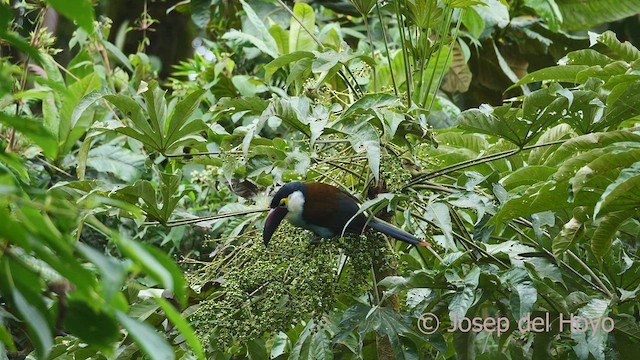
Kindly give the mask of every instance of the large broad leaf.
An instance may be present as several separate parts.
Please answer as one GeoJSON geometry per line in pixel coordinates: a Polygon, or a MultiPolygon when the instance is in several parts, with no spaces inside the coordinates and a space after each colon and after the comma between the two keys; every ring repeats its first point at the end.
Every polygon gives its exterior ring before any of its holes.
{"type": "MultiPolygon", "coordinates": [[[[95,118],[93,111],[79,113],[75,111],[76,107],[81,105],[83,97],[87,96],[93,92],[98,91],[101,87],[101,81],[97,74],[93,73],[70,85],[66,92],[62,94],[60,101],[61,105],[59,114],[60,120],[58,134],[60,145],[59,156],[66,155],[94,122],[95,118]]],[[[83,110],[89,109],[87,105],[83,110]]]]}
{"type": "MultiPolygon", "coordinates": [[[[579,358],[593,358],[599,360],[604,360],[608,358],[604,355],[608,352],[608,344],[609,332],[604,330],[606,328],[602,322],[607,316],[609,312],[610,300],[606,300],[597,298],[592,298],[586,305],[580,308],[577,316],[586,319],[599,320],[598,326],[589,326],[585,324],[575,324],[571,326],[571,337],[576,343],[573,348],[579,358]]],[[[608,325],[615,328],[615,324],[608,325]]],[[[575,321],[576,323],[583,321],[575,321]]]]}
{"type": "Polygon", "coordinates": [[[604,120],[600,124],[596,124],[595,129],[598,130],[604,129],[608,127],[615,127],[623,121],[633,118],[640,115],[640,106],[637,105],[640,103],[640,81],[636,81],[631,83],[625,83],[615,86],[608,98],[607,103],[607,107],[604,120]]]}
{"type": "Polygon", "coordinates": [[[315,14],[313,8],[309,5],[303,2],[297,2],[294,6],[293,11],[296,17],[297,18],[291,18],[289,45],[289,52],[302,51],[311,51],[316,49],[317,45],[310,34],[306,31],[314,31],[315,21],[315,14]]]}
{"type": "Polygon", "coordinates": [[[191,0],[190,3],[190,8],[191,18],[196,26],[201,29],[205,28],[208,24],[210,20],[211,12],[210,8],[212,3],[211,0],[191,0]]]}
{"type": "Polygon", "coordinates": [[[571,205],[568,201],[568,194],[569,190],[568,181],[562,182],[557,182],[553,179],[545,182],[536,184],[532,186],[523,194],[509,199],[490,221],[495,224],[506,220],[534,214],[550,210],[556,210],[566,208],[571,205]]]}
{"type": "Polygon", "coordinates": [[[564,115],[570,99],[562,88],[556,87],[539,90],[527,95],[524,99],[521,111],[509,105],[492,108],[484,105],[479,109],[472,109],[462,112],[460,124],[463,128],[503,138],[520,147],[525,145],[543,131],[561,119],[564,115]]]}
{"type": "Polygon", "coordinates": [[[556,172],[557,168],[539,165],[535,165],[531,166],[527,166],[519,168],[501,180],[501,182],[504,187],[508,191],[522,185],[532,185],[536,183],[546,181],[556,172]]]}
{"type": "Polygon", "coordinates": [[[563,17],[562,28],[566,30],[585,30],[593,27],[597,25],[615,21],[640,13],[640,3],[636,0],[594,0],[586,1],[564,0],[555,0],[563,17]]]}
{"type": "Polygon", "coordinates": [[[547,67],[528,74],[508,88],[511,89],[529,83],[543,81],[549,81],[573,83],[577,83],[577,77],[579,73],[589,68],[587,65],[562,65],[564,66],[547,67]]]}
{"type": "Polygon", "coordinates": [[[71,298],[68,302],[68,311],[64,319],[64,329],[87,343],[100,348],[106,351],[120,338],[120,332],[115,317],[110,313],[101,308],[96,309],[85,302],[71,298]]]}
{"type": "Polygon", "coordinates": [[[637,147],[633,148],[628,143],[620,146],[610,146],[601,150],[610,150],[604,152],[592,161],[578,170],[572,180],[572,190],[574,194],[580,191],[585,183],[590,179],[596,176],[606,173],[610,171],[628,167],[640,161],[640,142],[637,147]]]}
{"type": "Polygon", "coordinates": [[[102,95],[95,93],[88,95],[73,117],[78,116],[87,107],[89,102],[103,98],[116,106],[125,117],[131,120],[131,125],[126,125],[119,122],[110,122],[103,130],[113,130],[128,136],[163,154],[170,152],[180,146],[184,146],[205,141],[198,133],[208,128],[200,119],[192,119],[191,117],[198,107],[202,96],[207,90],[200,89],[193,92],[176,104],[171,113],[165,98],[165,92],[161,90],[157,81],[152,81],[144,93],[146,109],[133,99],[123,95],[102,95]]]}

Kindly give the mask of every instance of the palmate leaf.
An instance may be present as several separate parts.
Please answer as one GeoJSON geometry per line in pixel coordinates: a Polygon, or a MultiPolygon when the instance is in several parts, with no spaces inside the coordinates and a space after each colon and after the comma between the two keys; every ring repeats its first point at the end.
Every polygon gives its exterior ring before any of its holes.
{"type": "Polygon", "coordinates": [[[176,206],[184,194],[177,191],[183,174],[179,171],[174,174],[160,173],[160,178],[159,195],[149,180],[139,180],[134,184],[120,189],[113,192],[109,197],[137,205],[140,198],[143,202],[141,208],[147,216],[164,224],[167,222],[176,206]]]}
{"type": "Polygon", "coordinates": [[[562,118],[569,100],[559,91],[557,92],[551,89],[541,89],[526,96],[524,100],[522,110],[514,108],[510,105],[505,105],[495,108],[491,108],[485,105],[478,109],[466,110],[460,114],[460,126],[465,129],[503,138],[518,146],[522,147],[542,132],[562,118]]]}
{"type": "Polygon", "coordinates": [[[74,117],[79,116],[89,105],[90,101],[96,101],[103,98],[114,105],[131,121],[131,125],[126,125],[120,122],[112,122],[100,128],[104,130],[113,130],[142,142],[148,147],[163,154],[166,154],[181,146],[205,141],[198,133],[206,129],[206,124],[199,119],[190,119],[198,107],[202,96],[207,90],[200,89],[193,92],[177,103],[170,114],[165,96],[165,92],[160,89],[157,81],[152,81],[144,93],[145,103],[145,108],[130,97],[121,94],[115,95],[101,95],[97,93],[93,93],[86,96],[86,101],[81,102],[74,113],[74,117]]]}

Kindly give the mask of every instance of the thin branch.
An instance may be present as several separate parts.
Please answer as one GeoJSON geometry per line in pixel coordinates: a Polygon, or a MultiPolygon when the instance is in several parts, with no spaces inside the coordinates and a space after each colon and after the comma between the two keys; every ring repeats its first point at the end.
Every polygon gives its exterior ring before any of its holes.
{"type": "Polygon", "coordinates": [[[424,181],[441,176],[443,176],[462,169],[509,157],[524,151],[542,147],[551,146],[564,143],[568,140],[564,139],[546,143],[527,146],[517,149],[503,151],[498,153],[492,154],[479,158],[467,160],[459,163],[453,164],[437,170],[420,175],[412,180],[410,182],[403,186],[403,190],[414,185],[420,184],[424,181]]]}

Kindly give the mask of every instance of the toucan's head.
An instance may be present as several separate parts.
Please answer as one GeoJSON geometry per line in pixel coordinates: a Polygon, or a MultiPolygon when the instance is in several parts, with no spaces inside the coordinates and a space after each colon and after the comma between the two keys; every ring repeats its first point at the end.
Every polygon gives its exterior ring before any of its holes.
{"type": "Polygon", "coordinates": [[[270,206],[271,209],[267,217],[264,228],[263,237],[263,241],[266,247],[273,234],[283,219],[288,215],[294,215],[297,217],[301,216],[302,212],[302,207],[304,203],[304,198],[306,194],[306,187],[304,183],[300,182],[290,182],[281,187],[276,193],[272,199],[270,206]]]}

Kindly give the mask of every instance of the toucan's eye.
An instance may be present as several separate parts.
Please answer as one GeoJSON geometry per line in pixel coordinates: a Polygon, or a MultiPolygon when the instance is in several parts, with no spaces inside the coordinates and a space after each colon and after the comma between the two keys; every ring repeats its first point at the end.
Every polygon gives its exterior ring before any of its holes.
{"type": "Polygon", "coordinates": [[[279,206],[282,207],[287,207],[287,201],[288,199],[286,198],[284,198],[280,200],[279,206]]]}

